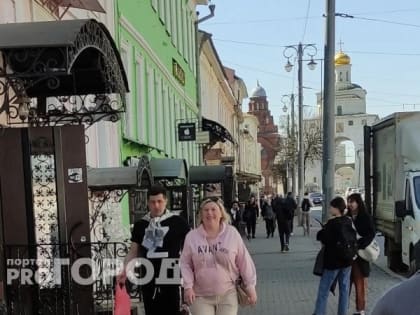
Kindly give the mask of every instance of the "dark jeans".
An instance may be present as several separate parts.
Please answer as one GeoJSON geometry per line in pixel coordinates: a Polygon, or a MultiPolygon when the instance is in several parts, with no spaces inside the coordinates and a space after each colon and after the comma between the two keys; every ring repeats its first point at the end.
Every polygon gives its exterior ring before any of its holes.
{"type": "Polygon", "coordinates": [[[181,290],[180,286],[172,285],[168,285],[156,286],[151,284],[142,287],[142,294],[144,303],[145,313],[147,315],[156,315],[169,314],[178,315],[180,314],[181,296],[181,290]]]}
{"type": "Polygon", "coordinates": [[[284,250],[286,245],[289,245],[290,231],[290,225],[289,221],[278,221],[278,228],[281,245],[281,250],[284,250]]]}
{"type": "Polygon", "coordinates": [[[275,224],[274,219],[265,219],[266,226],[266,230],[267,236],[269,236],[273,234],[275,230],[275,224]]]}
{"type": "Polygon", "coordinates": [[[248,236],[250,236],[255,237],[256,223],[256,218],[251,218],[247,220],[247,232],[248,236]]]}

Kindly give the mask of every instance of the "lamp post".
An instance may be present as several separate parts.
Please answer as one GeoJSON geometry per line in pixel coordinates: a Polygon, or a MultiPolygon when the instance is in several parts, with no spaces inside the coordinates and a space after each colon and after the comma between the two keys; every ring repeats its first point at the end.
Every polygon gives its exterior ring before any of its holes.
{"type": "MultiPolygon", "coordinates": [[[[290,115],[290,121],[291,127],[287,130],[289,139],[291,136],[294,140],[296,139],[295,124],[295,116],[294,109],[295,97],[296,95],[292,93],[293,94],[287,95],[283,95],[282,98],[282,103],[284,104],[283,111],[286,112],[288,111],[287,103],[290,102],[290,106],[291,110],[290,115]]],[[[296,181],[295,168],[295,164],[293,161],[291,164],[290,172],[287,174],[291,174],[292,180],[291,184],[292,190],[291,190],[293,195],[295,196],[296,194],[296,181]]],[[[289,161],[287,164],[289,170],[289,161]]]]}
{"type": "Polygon", "coordinates": [[[297,45],[292,45],[288,46],[284,49],[283,56],[288,59],[284,69],[288,72],[292,70],[294,65],[289,61],[293,57],[297,58],[298,64],[298,130],[299,128],[298,137],[299,146],[298,157],[298,181],[299,205],[303,199],[304,187],[304,153],[303,130],[303,73],[302,65],[303,61],[308,61],[308,67],[310,70],[314,70],[317,64],[314,60],[314,56],[316,55],[317,51],[315,44],[304,44],[300,43],[297,45]],[[305,53],[311,59],[307,60],[303,59],[305,53]]]}

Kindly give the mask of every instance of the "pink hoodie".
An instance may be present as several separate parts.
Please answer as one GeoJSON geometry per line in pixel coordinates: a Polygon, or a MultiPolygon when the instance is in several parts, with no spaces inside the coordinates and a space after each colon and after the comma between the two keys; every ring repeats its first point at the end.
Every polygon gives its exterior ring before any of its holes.
{"type": "Polygon", "coordinates": [[[193,288],[197,296],[207,296],[222,295],[228,291],[235,288],[234,282],[241,276],[245,286],[256,286],[256,270],[252,259],[240,235],[236,229],[230,225],[222,223],[222,228],[220,233],[215,239],[207,240],[207,234],[202,225],[187,234],[180,260],[181,273],[183,278],[183,288],[193,288]]]}

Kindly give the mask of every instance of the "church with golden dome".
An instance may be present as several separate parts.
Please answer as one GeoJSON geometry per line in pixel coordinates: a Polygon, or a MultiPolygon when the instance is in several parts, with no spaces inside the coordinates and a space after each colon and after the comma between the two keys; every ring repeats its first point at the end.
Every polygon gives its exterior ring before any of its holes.
{"type": "MultiPolygon", "coordinates": [[[[336,167],[335,180],[335,186],[338,193],[343,193],[347,187],[362,187],[364,184],[364,172],[363,127],[372,123],[379,119],[377,115],[367,114],[366,109],[366,97],[367,93],[365,89],[352,81],[352,64],[350,56],[340,49],[335,56],[335,85],[336,89],[335,118],[336,123],[335,134],[336,151],[335,160],[336,167]]],[[[321,161],[315,161],[312,165],[308,166],[305,175],[305,182],[308,187],[322,187],[321,161]]],[[[318,117],[304,120],[305,125],[310,128],[321,125],[322,99],[322,91],[317,94],[317,102],[318,106],[321,110],[318,117]]]]}

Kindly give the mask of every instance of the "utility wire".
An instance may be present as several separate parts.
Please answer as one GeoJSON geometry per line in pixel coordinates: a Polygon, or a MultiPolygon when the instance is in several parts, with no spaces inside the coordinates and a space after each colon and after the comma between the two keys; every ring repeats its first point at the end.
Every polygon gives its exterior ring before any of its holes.
{"type": "Polygon", "coordinates": [[[369,21],[378,22],[396,25],[407,26],[411,27],[420,28],[420,25],[416,24],[407,23],[395,21],[393,21],[381,19],[372,18],[357,16],[344,13],[336,13],[336,16],[339,17],[352,19],[356,19],[369,21]]]}
{"type": "Polygon", "coordinates": [[[310,6],[311,2],[312,1],[308,0],[307,5],[306,13],[305,18],[304,30],[303,33],[301,42],[304,42],[304,39],[306,34],[307,26],[309,18],[310,6]]]}
{"type": "MultiPolygon", "coordinates": [[[[286,45],[280,45],[264,43],[254,42],[243,41],[239,41],[227,39],[213,38],[214,41],[224,42],[229,43],[243,45],[254,46],[263,47],[278,48],[282,48],[289,47],[286,45]]],[[[371,55],[380,55],[401,56],[420,56],[420,52],[406,53],[392,52],[370,51],[362,51],[356,50],[354,51],[348,51],[348,53],[360,54],[371,55]]]]}

